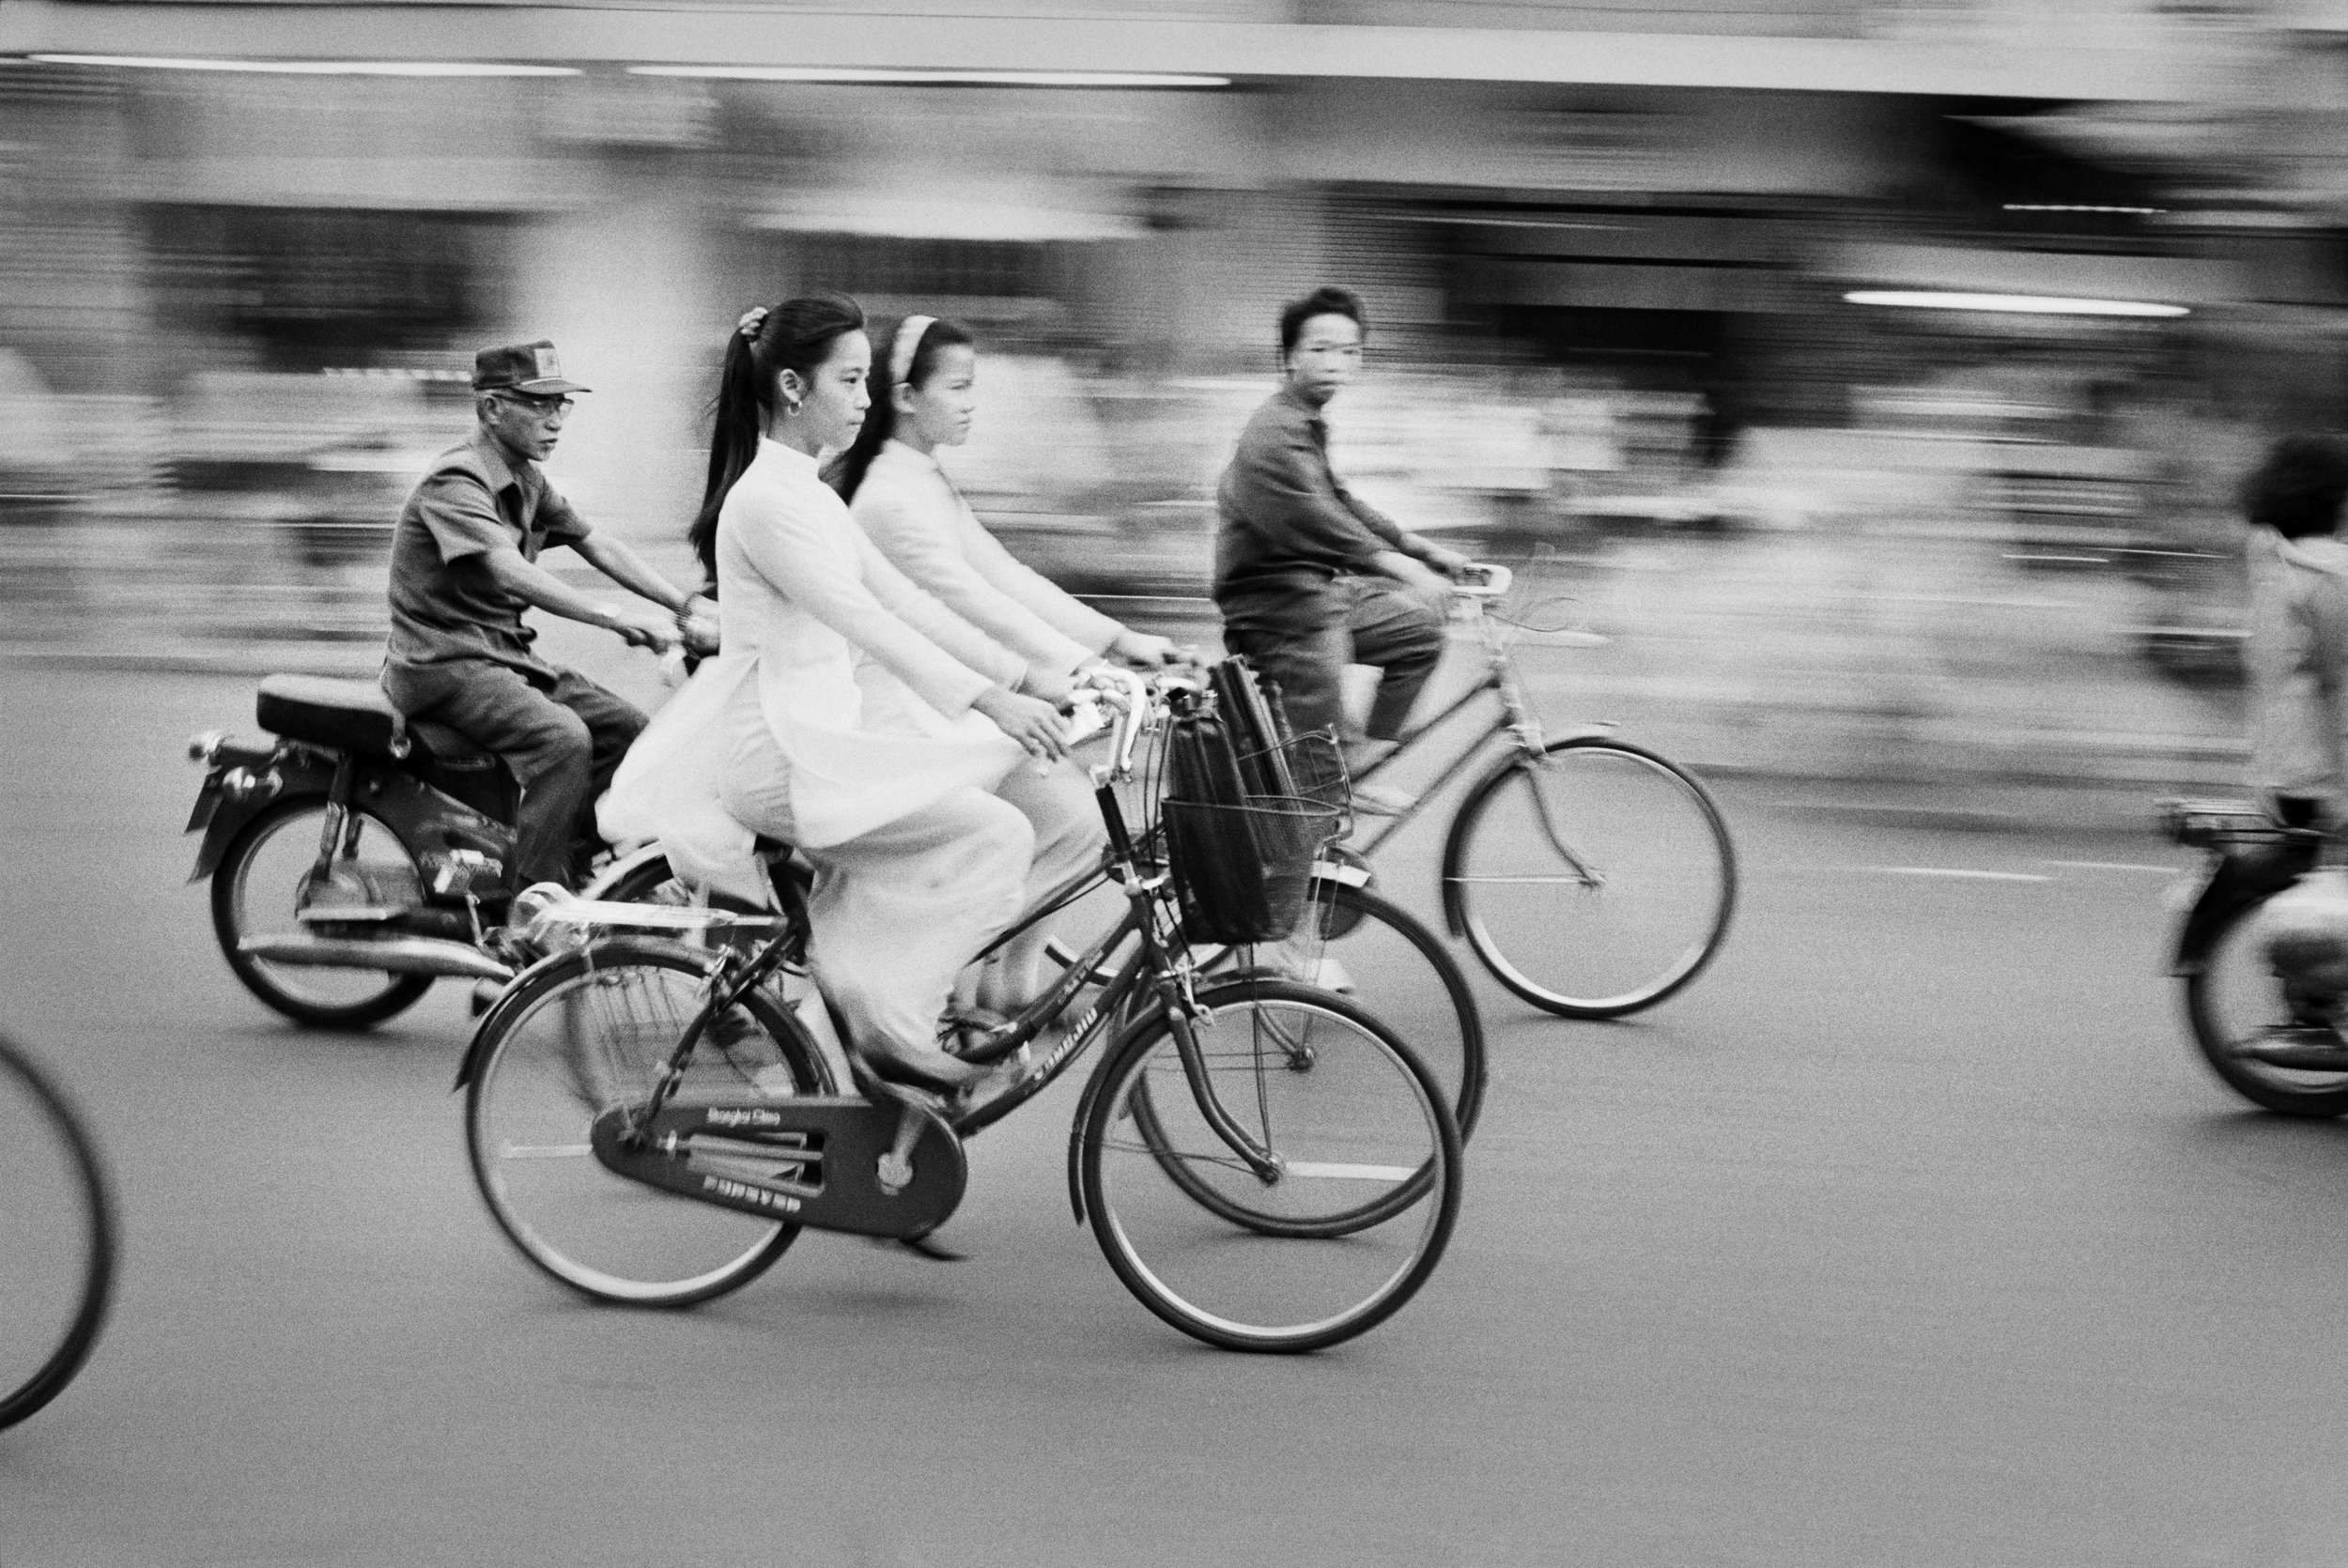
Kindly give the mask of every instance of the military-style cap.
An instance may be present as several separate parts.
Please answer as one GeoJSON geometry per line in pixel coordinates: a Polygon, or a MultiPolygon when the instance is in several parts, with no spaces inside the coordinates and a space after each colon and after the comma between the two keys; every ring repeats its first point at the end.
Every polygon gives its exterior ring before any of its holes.
{"type": "Polygon", "coordinates": [[[533,343],[498,346],[482,349],[476,355],[471,385],[474,391],[511,390],[533,395],[559,395],[591,391],[563,377],[553,343],[541,339],[533,343]]]}

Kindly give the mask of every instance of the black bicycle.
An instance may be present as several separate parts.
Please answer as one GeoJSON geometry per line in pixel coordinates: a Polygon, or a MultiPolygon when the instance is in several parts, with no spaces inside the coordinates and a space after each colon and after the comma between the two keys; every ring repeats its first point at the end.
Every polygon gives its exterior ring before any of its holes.
{"type": "Polygon", "coordinates": [[[98,1340],[110,1304],[116,1264],[117,1223],[112,1193],[101,1159],[82,1119],[56,1084],[16,1044],[0,1035],[0,1191],[8,1195],[0,1209],[0,1430],[21,1422],[56,1398],[83,1368],[98,1340]]]}
{"type": "MultiPolygon", "coordinates": [[[[1152,1312],[1185,1333],[1229,1349],[1292,1352],[1329,1346],[1368,1330],[1409,1301],[1441,1260],[1459,1211],[1462,1145],[1444,1086],[1394,1031],[1346,997],[1281,978],[1203,976],[1182,935],[1172,876],[1135,850],[1113,784],[1131,776],[1136,741],[1193,696],[1119,676],[1104,697],[1117,717],[1113,760],[1093,772],[1125,916],[1077,956],[1043,995],[965,1057],[999,1064],[977,1096],[949,1099],[854,1068],[859,1095],[842,1095],[802,1014],[827,1007],[803,972],[807,917],[793,877],[775,875],[780,916],[564,899],[539,911],[539,939],[584,938],[527,970],[483,1019],[462,1069],[471,1165],[491,1214],[526,1258],[570,1287],[601,1300],[683,1307],[739,1287],[773,1264],[807,1226],[920,1243],[956,1209],[966,1179],[962,1142],[1038,1096],[1096,1041],[1114,1035],[1075,1111],[1068,1164],[1072,1202],[1122,1283],[1152,1312]],[[640,928],[657,917],[711,944],[591,934],[605,921],[640,928]]],[[[1314,845],[1291,869],[1300,884],[1314,845]]]]}

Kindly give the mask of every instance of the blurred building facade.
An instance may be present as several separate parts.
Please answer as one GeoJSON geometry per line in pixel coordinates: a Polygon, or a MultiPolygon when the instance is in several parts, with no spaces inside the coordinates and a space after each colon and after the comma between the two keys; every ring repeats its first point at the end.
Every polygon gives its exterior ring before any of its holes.
{"type": "MultiPolygon", "coordinates": [[[[967,471],[1001,514],[1182,518],[1195,533],[1213,461],[1270,371],[1277,301],[1323,280],[1364,290],[1387,387],[1360,400],[1358,465],[1474,497],[1477,514],[1544,517],[1602,491],[1638,500],[1642,466],[1679,484],[1725,465],[1750,432],[1839,432],[1803,471],[1853,463],[1868,434],[2157,453],[2225,430],[2339,423],[2347,303],[2344,14],[2289,0],[1693,0],[1669,6],[1441,0],[1240,0],[688,5],[181,4],[175,0],[0,0],[0,392],[28,437],[3,488],[29,496],[141,495],[120,510],[287,522],[317,570],[365,555],[334,530],[385,511],[423,452],[463,429],[471,345],[548,335],[595,393],[575,415],[559,471],[599,515],[643,539],[673,540],[698,492],[700,421],[725,334],[741,309],[812,287],[848,290],[883,316],[913,308],[968,319],[990,347],[990,410],[967,471]],[[1891,310],[1850,301],[1862,289],[2106,298],[2178,309],[2168,318],[1891,310]],[[1042,72],[1049,85],[727,79],[767,69],[1042,72]],[[1188,73],[1191,85],[1060,85],[1084,72],[1188,73]],[[564,74],[436,75],[485,64],[564,74]]],[[[2019,461],[2007,484],[2140,481],[2142,463],[2019,461]]]]}

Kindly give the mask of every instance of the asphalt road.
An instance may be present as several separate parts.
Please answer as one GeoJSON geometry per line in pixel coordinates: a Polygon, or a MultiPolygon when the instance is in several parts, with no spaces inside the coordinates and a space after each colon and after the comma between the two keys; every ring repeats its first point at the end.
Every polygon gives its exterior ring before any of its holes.
{"type": "MultiPolygon", "coordinates": [[[[1362,1340],[1304,1360],[1234,1358],[1188,1343],[1131,1300],[1069,1213],[1061,1173],[1074,1079],[978,1143],[952,1266],[811,1235],[763,1281],[700,1312],[657,1315],[586,1306],[531,1270],[495,1233],[466,1176],[452,1075],[467,1025],[458,986],[361,1039],[300,1033],[242,994],[215,953],[181,825],[197,776],[178,757],[189,730],[250,719],[249,682],[0,669],[0,1024],[41,1050],[91,1107],[125,1194],[128,1260],[116,1317],[81,1383],[0,1443],[0,1568],[178,1568],[189,1564],[600,1563],[683,1558],[852,1564],[1214,1563],[2316,1564],[2348,1556],[2338,1324],[2348,1291],[2348,1131],[2249,1113],[2207,1078],[2184,1045],[2160,964],[2162,869],[2183,857],[2148,838],[1930,832],[1752,786],[1722,785],[1746,857],[1747,892],[1730,949],[1693,991],[1633,1024],[1577,1025],[1540,1018],[1486,986],[1495,1068],[1459,1233],[1441,1271],[1405,1312],[1362,1340]]],[[[1383,885],[1431,914],[1426,862],[1402,853],[1383,885]]]]}

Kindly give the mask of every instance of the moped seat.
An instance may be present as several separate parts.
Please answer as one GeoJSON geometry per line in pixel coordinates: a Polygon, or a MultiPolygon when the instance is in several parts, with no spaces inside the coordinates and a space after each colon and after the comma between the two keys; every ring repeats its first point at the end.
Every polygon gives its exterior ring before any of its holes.
{"type": "MultiPolygon", "coordinates": [[[[263,679],[256,699],[256,722],[272,733],[375,759],[393,760],[397,714],[374,682],[280,673],[263,679]]],[[[482,768],[494,764],[493,757],[447,726],[423,720],[409,720],[406,727],[409,745],[408,761],[416,766],[432,763],[454,768],[482,768]]]]}

